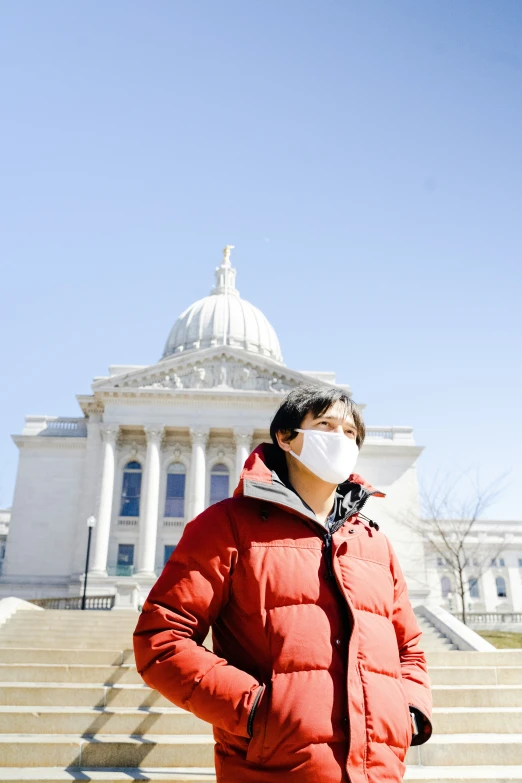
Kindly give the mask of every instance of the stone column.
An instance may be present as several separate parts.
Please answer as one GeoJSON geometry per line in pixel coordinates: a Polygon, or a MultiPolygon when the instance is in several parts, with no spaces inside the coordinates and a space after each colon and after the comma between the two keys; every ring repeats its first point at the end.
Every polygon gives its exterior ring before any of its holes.
{"type": "Polygon", "coordinates": [[[90,572],[102,576],[107,574],[107,562],[114,492],[115,461],[116,443],[119,432],[119,425],[103,424],[100,429],[103,444],[103,463],[101,485],[93,560],[90,572]]]}
{"type": "Polygon", "coordinates": [[[190,429],[192,445],[191,476],[191,487],[189,508],[190,510],[190,518],[193,518],[203,511],[205,507],[206,479],[206,447],[208,440],[209,428],[190,429]]]}
{"type": "Polygon", "coordinates": [[[253,434],[253,430],[239,427],[234,429],[234,435],[236,446],[236,486],[238,484],[243,467],[246,460],[250,454],[253,434]]]}
{"type": "Polygon", "coordinates": [[[160,448],[163,435],[163,427],[146,427],[145,432],[147,443],[146,461],[144,475],[144,489],[142,505],[140,510],[138,556],[138,575],[155,576],[155,565],[159,502],[160,466],[160,448]]]}
{"type": "Polygon", "coordinates": [[[522,583],[521,574],[517,558],[510,552],[507,553],[508,574],[507,586],[508,598],[514,612],[522,612],[522,583]]]}
{"type": "MultiPolygon", "coordinates": [[[[87,435],[81,493],[78,509],[78,516],[76,526],[72,565],[71,570],[71,576],[81,576],[81,589],[83,589],[83,580],[88,530],[86,523],[87,518],[93,514],[97,518],[99,501],[102,461],[102,452],[103,446],[100,435],[102,414],[98,412],[88,412],[86,423],[87,435]]],[[[93,532],[93,543],[96,537],[96,528],[93,532]]],[[[93,550],[91,549],[91,567],[92,563],[93,550]]]]}
{"type": "Polygon", "coordinates": [[[496,607],[499,600],[497,596],[495,575],[492,567],[489,567],[482,576],[481,580],[482,582],[483,596],[483,600],[486,612],[492,612],[496,611],[496,607]]]}

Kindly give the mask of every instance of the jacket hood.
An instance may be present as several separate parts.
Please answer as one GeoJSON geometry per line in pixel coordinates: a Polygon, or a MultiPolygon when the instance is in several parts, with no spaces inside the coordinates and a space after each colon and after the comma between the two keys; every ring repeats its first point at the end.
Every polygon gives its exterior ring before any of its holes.
{"type": "MultiPolygon", "coordinates": [[[[246,461],[240,476],[239,483],[234,492],[234,497],[253,497],[288,508],[316,521],[316,516],[301,499],[298,495],[287,486],[287,468],[284,453],[271,443],[263,443],[252,452],[246,461]]],[[[358,474],[352,473],[347,480],[338,486],[338,493],[342,498],[342,503],[346,517],[359,510],[370,496],[385,497],[385,494],[379,491],[358,474]]]]}

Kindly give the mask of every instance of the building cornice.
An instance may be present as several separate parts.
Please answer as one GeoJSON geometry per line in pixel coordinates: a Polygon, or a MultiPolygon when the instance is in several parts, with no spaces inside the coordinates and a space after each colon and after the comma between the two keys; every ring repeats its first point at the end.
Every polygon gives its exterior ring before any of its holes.
{"type": "Polygon", "coordinates": [[[423,451],[425,447],[413,445],[410,443],[395,443],[392,441],[380,440],[376,443],[371,443],[366,439],[361,449],[361,456],[380,458],[378,457],[400,456],[404,457],[406,455],[417,458],[423,451]]]}
{"type": "Polygon", "coordinates": [[[47,436],[43,437],[36,435],[11,435],[12,439],[19,449],[25,448],[46,449],[54,449],[85,450],[87,443],[87,438],[74,438],[52,437],[47,436]]]}
{"type": "Polygon", "coordinates": [[[105,407],[108,403],[124,406],[130,404],[203,408],[210,403],[218,403],[223,407],[257,408],[261,406],[272,409],[282,400],[285,394],[275,392],[265,393],[256,391],[222,392],[215,390],[201,390],[177,391],[166,394],[160,390],[119,390],[103,392],[97,390],[96,397],[105,407]]]}

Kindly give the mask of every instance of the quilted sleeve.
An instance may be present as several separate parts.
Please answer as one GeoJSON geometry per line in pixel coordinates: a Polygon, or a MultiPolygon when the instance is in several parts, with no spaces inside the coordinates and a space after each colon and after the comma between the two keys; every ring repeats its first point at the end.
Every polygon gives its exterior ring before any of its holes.
{"type": "Polygon", "coordinates": [[[178,706],[190,711],[203,720],[237,735],[248,737],[248,717],[261,687],[255,678],[233,666],[203,646],[208,631],[228,599],[230,579],[237,557],[237,550],[229,516],[222,502],[209,508],[187,525],[180,541],[144,604],[134,635],[134,646],[137,669],[146,683],[178,706]]]}

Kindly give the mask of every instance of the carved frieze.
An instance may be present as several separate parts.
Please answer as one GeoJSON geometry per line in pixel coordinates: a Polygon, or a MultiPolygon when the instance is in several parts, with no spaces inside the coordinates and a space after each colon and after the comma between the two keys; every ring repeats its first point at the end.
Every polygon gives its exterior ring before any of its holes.
{"type": "Polygon", "coordinates": [[[191,364],[178,364],[175,369],[163,369],[158,366],[155,371],[125,380],[117,386],[122,388],[190,390],[209,389],[224,390],[231,389],[283,393],[295,388],[296,382],[288,373],[269,370],[253,363],[242,363],[224,356],[218,360],[214,358],[191,364]]]}

